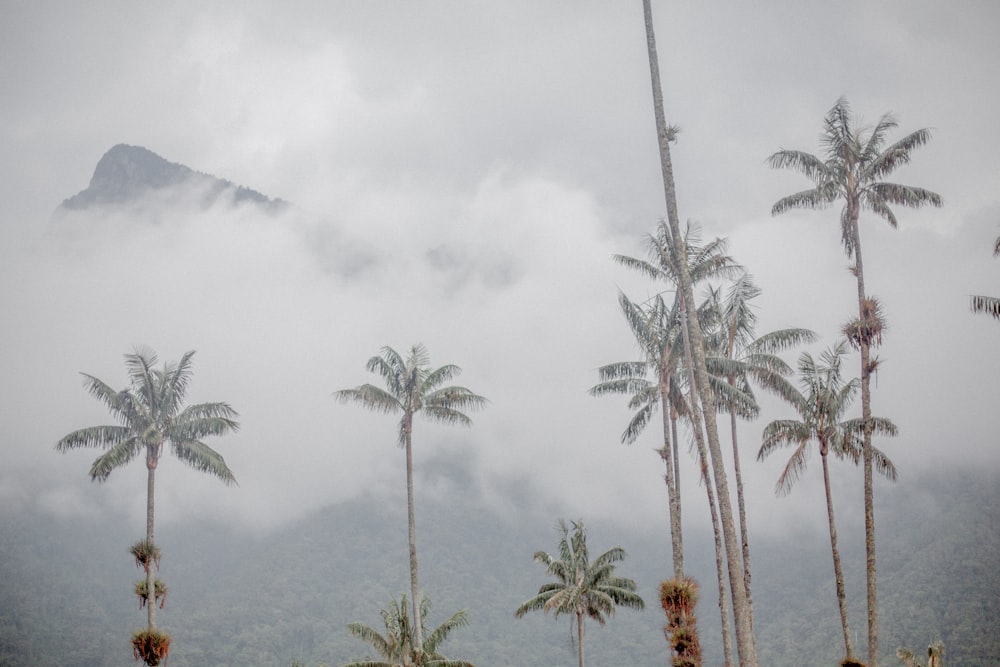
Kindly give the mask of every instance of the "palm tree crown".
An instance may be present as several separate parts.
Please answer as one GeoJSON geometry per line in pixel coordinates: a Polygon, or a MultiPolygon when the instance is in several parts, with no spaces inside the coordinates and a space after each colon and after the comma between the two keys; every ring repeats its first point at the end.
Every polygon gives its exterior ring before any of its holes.
{"type": "MultiPolygon", "coordinates": [[[[801,391],[786,397],[801,418],[797,420],[774,420],[765,427],[762,443],[757,458],[762,461],[780,447],[796,447],[775,486],[776,495],[786,495],[805,470],[809,454],[809,444],[815,442],[822,457],[832,453],[839,458],[846,458],[857,464],[862,458],[862,421],[856,418],[844,419],[844,415],[859,391],[859,382],[857,378],[844,382],[841,373],[842,358],[847,354],[847,342],[841,341],[821,354],[819,362],[806,352],[800,356],[798,363],[801,391]]],[[[877,448],[873,448],[873,458],[876,470],[892,481],[897,477],[896,468],[886,455],[877,448]]],[[[885,436],[895,436],[898,428],[887,418],[873,417],[874,433],[885,436]]]]}
{"type": "Polygon", "coordinates": [[[773,205],[771,214],[776,215],[795,208],[817,209],[826,207],[840,199],[845,202],[841,212],[842,240],[848,256],[854,255],[856,243],[853,227],[861,210],[867,210],[886,220],[895,229],[897,220],[889,205],[899,205],[914,208],[929,204],[938,207],[943,205],[943,197],[926,189],[884,181],[897,167],[910,162],[912,151],[928,142],[932,132],[926,128],[912,132],[888,147],[884,148],[887,133],[899,125],[893,114],[884,114],[870,130],[857,126],[848,101],[842,96],[825,117],[821,143],[824,149],[822,158],[799,150],[780,150],[767,159],[771,168],[790,168],[802,173],[814,183],[815,187],[782,198],[773,205]]]}
{"type": "Polygon", "coordinates": [[[552,611],[556,617],[562,614],[575,614],[577,622],[579,665],[583,667],[583,621],[586,616],[604,626],[607,616],[614,615],[617,605],[640,610],[644,608],[644,601],[636,592],[637,587],[634,580],[615,576],[616,564],[624,559],[627,553],[617,545],[590,562],[586,539],[586,531],[582,521],[571,522],[574,530],[571,537],[566,523],[560,519],[559,526],[562,534],[557,557],[541,551],[534,553],[534,560],[546,566],[547,573],[555,577],[556,581],[542,585],[536,595],[525,602],[514,612],[518,619],[530,611],[541,610],[546,613],[552,611]]]}
{"type": "Polygon", "coordinates": [[[335,392],[334,396],[343,403],[356,402],[374,411],[390,414],[401,413],[398,444],[403,447],[412,427],[412,417],[419,411],[432,420],[448,424],[471,425],[471,420],[462,410],[483,408],[489,401],[461,386],[441,386],[461,373],[461,368],[454,365],[447,365],[434,369],[430,368],[429,354],[421,343],[411,347],[409,354],[405,359],[391,347],[382,347],[381,355],[371,357],[366,364],[366,369],[381,376],[385,385],[385,389],[369,384],[335,392]]]}
{"type": "Polygon", "coordinates": [[[454,629],[468,626],[468,622],[465,610],[457,612],[430,633],[426,633],[425,623],[430,607],[430,601],[424,597],[419,604],[420,624],[426,637],[423,641],[422,651],[415,651],[416,642],[413,623],[409,614],[406,595],[402,594],[399,600],[393,600],[388,607],[380,612],[385,628],[384,635],[367,625],[355,622],[348,625],[348,629],[352,635],[370,644],[381,659],[354,661],[343,667],[409,667],[415,665],[426,667],[474,667],[470,662],[459,660],[448,660],[437,651],[439,647],[454,629]]]}
{"type": "Polygon", "coordinates": [[[94,481],[105,482],[112,471],[127,464],[143,451],[147,453],[147,463],[154,467],[166,442],[177,457],[199,471],[210,473],[229,485],[236,482],[235,478],[222,456],[202,441],[205,437],[222,435],[238,430],[237,413],[226,403],[206,403],[184,406],[184,400],[192,372],[193,351],[186,352],[177,363],[165,363],[161,369],[154,369],[158,356],[150,349],[142,348],[124,356],[130,382],[129,388],[117,391],[93,375],[83,374],[88,392],[105,404],[120,424],[89,427],[74,431],[60,439],[56,446],[60,452],[83,447],[102,448],[106,450],[91,466],[90,475],[94,481]]]}

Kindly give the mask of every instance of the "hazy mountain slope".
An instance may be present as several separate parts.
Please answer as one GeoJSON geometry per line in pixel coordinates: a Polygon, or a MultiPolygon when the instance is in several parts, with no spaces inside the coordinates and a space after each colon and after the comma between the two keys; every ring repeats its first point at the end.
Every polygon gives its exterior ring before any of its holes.
{"type": "MultiPolygon", "coordinates": [[[[378,610],[407,587],[404,503],[368,498],[326,509],[272,534],[257,537],[215,524],[165,525],[158,533],[164,552],[162,576],[171,590],[160,620],[176,639],[169,663],[175,667],[238,665],[340,664],[365,654],[366,645],[348,635],[344,625],[357,620],[378,627],[378,610]]],[[[920,649],[938,638],[946,642],[949,664],[977,667],[999,664],[1000,644],[994,625],[1000,614],[998,569],[1000,497],[996,475],[950,473],[923,480],[910,494],[898,494],[881,510],[880,593],[886,665],[898,644],[920,649]]],[[[120,517],[71,521],[24,515],[0,518],[0,665],[130,665],[128,636],[143,623],[130,588],[138,574],[125,549],[142,527],[124,527],[120,517]]],[[[575,664],[568,620],[535,615],[516,621],[512,611],[544,581],[542,568],[530,559],[533,551],[556,549],[555,519],[531,513],[503,519],[462,494],[445,503],[419,499],[418,530],[422,587],[433,600],[432,625],[461,608],[468,608],[471,626],[454,634],[446,645],[446,655],[472,660],[480,667],[575,664]]],[[[828,549],[820,531],[792,529],[783,540],[754,539],[756,613],[761,659],[770,666],[835,665],[840,656],[839,631],[828,549]]],[[[619,571],[636,579],[647,602],[646,612],[622,611],[604,627],[588,625],[587,650],[590,664],[664,665],[666,661],[654,586],[669,573],[667,540],[658,526],[643,536],[616,526],[589,524],[591,547],[595,552],[620,543],[630,554],[619,571]]],[[[704,532],[691,530],[687,550],[690,567],[704,587],[699,620],[705,640],[707,665],[721,663],[711,548],[704,532]]],[[[845,560],[855,628],[862,635],[863,549],[845,521],[845,560]]]]}
{"type": "Polygon", "coordinates": [[[170,162],[144,147],[118,144],[107,151],[99,161],[87,188],[62,202],[59,208],[64,212],[85,210],[104,205],[123,205],[144,200],[160,191],[181,190],[198,191],[202,208],[207,208],[218,202],[228,201],[233,204],[249,202],[271,212],[280,212],[288,206],[280,199],[272,199],[256,191],[213,176],[196,171],[184,165],[170,162]]]}

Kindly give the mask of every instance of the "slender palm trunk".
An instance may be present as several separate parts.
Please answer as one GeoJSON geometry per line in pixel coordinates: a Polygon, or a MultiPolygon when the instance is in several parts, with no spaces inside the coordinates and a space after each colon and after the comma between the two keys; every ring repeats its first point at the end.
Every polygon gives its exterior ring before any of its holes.
{"type": "Polygon", "coordinates": [[[584,667],[584,617],[582,611],[576,611],[577,619],[577,629],[578,659],[579,667],[584,667]]]}
{"type": "MultiPolygon", "coordinates": [[[[737,644],[740,662],[743,667],[757,667],[758,663],[753,629],[751,624],[741,559],[734,526],[729,492],[719,439],[714,398],[711,393],[700,326],[696,317],[688,317],[686,327],[690,332],[691,345],[695,363],[694,374],[695,385],[702,401],[702,415],[705,425],[726,550],[730,589],[732,594],[737,644]]],[[[651,83],[668,220],[679,271],[679,286],[686,303],[695,303],[679,221],[669,145],[669,133],[665,122],[650,0],[643,0],[651,83]]]]}
{"type": "Polygon", "coordinates": [[[414,647],[417,652],[422,651],[423,641],[419,610],[418,585],[418,566],[416,545],[413,475],[412,442],[412,415],[408,413],[405,419],[405,444],[406,466],[407,500],[408,528],[409,560],[412,608],[413,614],[414,647]]]}
{"type": "MultiPolygon", "coordinates": [[[[861,367],[861,388],[863,435],[863,463],[866,563],[867,616],[868,624],[868,667],[877,667],[878,643],[878,625],[875,532],[873,484],[872,420],[870,379],[871,371],[871,363],[870,342],[866,336],[860,336],[861,367]]],[[[864,320],[866,316],[864,275],[857,212],[855,207],[851,220],[855,259],[855,270],[857,281],[859,308],[859,318],[864,320]]]]}
{"type": "Polygon", "coordinates": [[[669,513],[674,577],[680,581],[683,577],[684,567],[681,534],[682,529],[678,494],[677,490],[674,464],[671,455],[672,451],[669,396],[670,388],[670,377],[665,373],[661,373],[660,390],[662,416],[664,435],[664,446],[661,453],[665,463],[665,478],[668,494],[669,513]]]}
{"type": "Polygon", "coordinates": [[[158,461],[158,453],[155,445],[147,445],[147,501],[146,524],[146,540],[151,549],[150,556],[147,560],[146,574],[147,594],[146,604],[147,608],[148,628],[151,632],[156,626],[156,607],[155,584],[157,569],[157,562],[152,556],[152,549],[154,545],[154,506],[155,472],[158,461]]]}
{"type": "Polygon", "coordinates": [[[835,574],[836,591],[841,619],[846,654],[845,658],[853,658],[853,651],[850,636],[846,603],[845,585],[838,545],[834,516],[834,510],[828,465],[827,452],[821,452],[822,464],[827,506],[832,555],[835,574]]]}
{"type": "MultiPolygon", "coordinates": [[[[688,411],[693,416],[691,423],[694,434],[698,456],[700,476],[706,491],[713,531],[718,589],[718,604],[720,612],[725,667],[733,667],[733,659],[731,629],[725,573],[726,569],[723,556],[724,550],[720,535],[719,516],[712,478],[709,474],[709,465],[701,423],[698,417],[700,412],[698,395],[693,380],[689,388],[690,394],[688,411]]],[[[688,332],[685,327],[682,331],[682,340],[689,377],[693,375],[693,360],[688,332]]],[[[682,321],[686,319],[687,313],[683,298],[678,297],[679,307],[682,321]]]]}
{"type": "MultiPolygon", "coordinates": [[[[750,552],[744,495],[738,446],[737,431],[737,419],[735,411],[731,409],[730,414],[734,471],[737,493],[739,526],[740,532],[744,573],[744,578],[751,629],[755,630],[752,599],[750,552]]],[[[729,378],[730,385],[734,385],[733,379],[729,378]]]]}
{"type": "MultiPolygon", "coordinates": [[[[682,517],[682,506],[681,485],[679,461],[678,433],[677,428],[678,414],[675,406],[671,402],[671,429],[674,465],[674,475],[676,494],[676,500],[678,516],[682,517]]],[[[681,536],[681,543],[683,547],[682,534],[681,536]]]]}
{"type": "Polygon", "coordinates": [[[718,603],[721,619],[721,631],[723,643],[724,659],[724,667],[730,667],[734,664],[727,588],[724,575],[723,550],[720,534],[720,529],[717,509],[708,470],[708,464],[705,459],[704,452],[700,452],[699,458],[702,478],[707,492],[713,530],[718,588],[719,594],[718,603]]]}

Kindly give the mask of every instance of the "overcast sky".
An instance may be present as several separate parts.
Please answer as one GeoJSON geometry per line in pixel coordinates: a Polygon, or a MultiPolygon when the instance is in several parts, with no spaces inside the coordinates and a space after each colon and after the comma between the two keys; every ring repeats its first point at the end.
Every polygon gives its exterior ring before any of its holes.
{"type": "MultiPolygon", "coordinates": [[[[98,487],[85,474],[96,452],[57,454],[52,445],[69,430],[111,420],[81,386],[80,370],[124,387],[123,354],[144,343],[169,360],[196,349],[191,401],[227,400],[243,415],[241,433],[210,443],[226,457],[241,485],[231,489],[172,462],[162,465],[157,492],[161,520],[217,516],[263,527],[367,490],[403,503],[403,456],[395,447],[395,420],[334,402],[330,392],[373,380],[363,364],[383,346],[427,345],[433,365],[456,363],[465,371],[458,381],[493,401],[469,431],[419,423],[414,434],[419,496],[471,484],[502,507],[518,492],[545,515],[614,518],[663,526],[665,501],[654,429],[630,449],[617,442],[629,416],[622,399],[588,397],[599,365],[637,356],[615,298],[620,287],[638,301],[661,289],[611,263],[611,254],[643,254],[643,237],[664,213],[640,0],[454,2],[133,3],[7,2],[0,30],[0,301],[5,331],[0,353],[0,505],[95,515],[110,504],[143,515],[145,471],[138,461],[98,487]],[[62,200],[85,188],[100,156],[116,143],[138,144],[174,161],[292,202],[310,215],[276,223],[224,210],[196,218],[182,212],[152,228],[119,214],[53,228],[49,216],[62,200]]],[[[896,461],[905,487],[917,472],[954,460],[1000,468],[996,380],[1000,359],[1000,323],[968,312],[969,294],[1000,294],[1000,261],[990,255],[1000,228],[1000,89],[1000,6],[988,1],[800,2],[655,2],[654,7],[668,120],[683,130],[673,152],[681,218],[701,222],[705,238],[720,236],[761,285],[759,332],[795,325],[815,329],[828,346],[856,307],[855,286],[839,241],[838,209],[769,216],[773,201],[809,185],[801,175],[768,170],[764,160],[780,147],[817,151],[822,117],[842,94],[868,123],[892,110],[903,132],[931,126],[935,137],[896,178],[943,194],[943,210],[898,211],[898,231],[870,218],[862,221],[868,287],[882,299],[890,323],[872,405],[901,426],[900,438],[879,444],[896,461]]],[[[772,486],[784,461],[752,462],[764,422],[791,413],[771,401],[763,418],[741,430],[754,530],[776,530],[795,514],[821,523],[817,465],[790,499],[773,499],[772,486]]],[[[860,470],[838,468],[838,494],[852,507],[861,497],[860,470]]]]}

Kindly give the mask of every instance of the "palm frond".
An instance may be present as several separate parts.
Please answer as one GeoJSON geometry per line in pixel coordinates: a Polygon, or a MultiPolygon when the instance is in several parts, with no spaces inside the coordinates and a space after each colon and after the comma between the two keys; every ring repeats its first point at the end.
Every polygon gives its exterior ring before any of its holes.
{"type": "Polygon", "coordinates": [[[771,155],[767,160],[768,166],[775,169],[792,169],[801,173],[814,182],[819,182],[826,179],[828,169],[825,163],[816,156],[803,151],[782,149],[771,155]]]}
{"type": "Polygon", "coordinates": [[[811,209],[820,209],[828,207],[835,199],[830,193],[828,189],[823,187],[801,191],[784,197],[778,200],[772,207],[771,213],[773,217],[791,210],[800,208],[811,209]]]}
{"type": "Polygon", "coordinates": [[[218,478],[228,485],[236,484],[236,479],[220,454],[204,443],[198,440],[178,440],[170,439],[169,441],[176,456],[188,465],[201,472],[206,472],[218,478]]]}
{"type": "Polygon", "coordinates": [[[365,384],[353,389],[346,389],[333,392],[333,396],[341,403],[347,403],[351,402],[358,403],[377,412],[389,414],[397,412],[402,409],[401,403],[397,397],[385,390],[370,384],[365,384]]]}
{"type": "MultiPolygon", "coordinates": [[[[891,173],[899,166],[910,162],[913,150],[929,142],[931,135],[930,129],[924,128],[910,133],[881,152],[867,153],[865,155],[868,167],[864,175],[872,180],[878,180],[891,173]]],[[[891,127],[896,127],[896,122],[891,127]]]]}
{"type": "Polygon", "coordinates": [[[983,313],[991,316],[995,319],[1000,319],[1000,298],[988,296],[975,295],[971,297],[970,305],[972,313],[983,313]]]}
{"type": "Polygon", "coordinates": [[[142,451],[142,444],[137,438],[131,437],[116,443],[94,461],[89,472],[91,479],[98,482],[105,482],[113,471],[128,464],[142,451]]]}

